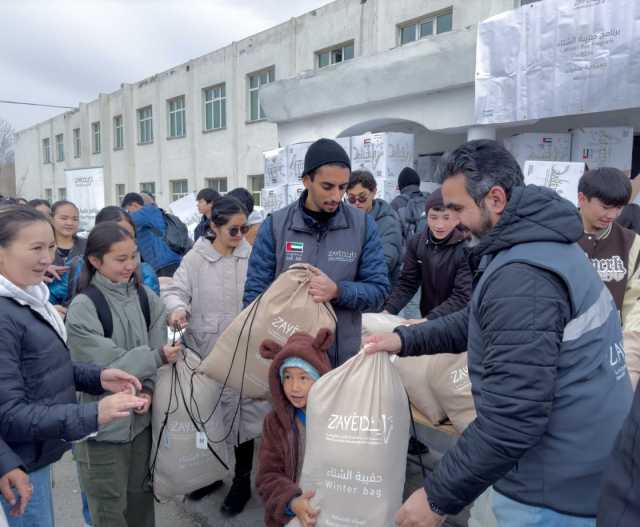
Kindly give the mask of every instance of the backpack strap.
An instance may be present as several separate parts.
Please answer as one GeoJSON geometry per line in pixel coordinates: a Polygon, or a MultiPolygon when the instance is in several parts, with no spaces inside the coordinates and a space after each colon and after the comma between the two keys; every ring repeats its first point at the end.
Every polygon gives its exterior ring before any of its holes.
{"type": "MultiPolygon", "coordinates": [[[[113,332],[113,320],[111,310],[103,293],[94,285],[90,285],[81,291],[93,302],[96,309],[99,320],[103,328],[103,333],[105,338],[112,338],[113,332]]],[[[146,323],[147,331],[149,331],[151,323],[150,305],[147,293],[142,284],[137,290],[140,306],[146,323]]]]}
{"type": "Polygon", "coordinates": [[[142,312],[146,323],[147,331],[148,332],[150,328],[151,324],[151,320],[150,305],[148,296],[145,288],[142,284],[137,288],[137,292],[142,312]]]}
{"type": "Polygon", "coordinates": [[[113,320],[111,311],[107,301],[103,293],[98,288],[93,285],[90,285],[82,290],[82,294],[86,295],[93,303],[96,309],[99,320],[103,328],[103,333],[105,338],[111,338],[113,334],[113,320]]]}

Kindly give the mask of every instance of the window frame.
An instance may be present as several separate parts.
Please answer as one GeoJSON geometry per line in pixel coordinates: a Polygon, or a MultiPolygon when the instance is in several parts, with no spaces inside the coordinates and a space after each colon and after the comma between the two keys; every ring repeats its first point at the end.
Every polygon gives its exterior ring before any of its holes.
{"type": "Polygon", "coordinates": [[[247,106],[248,114],[247,122],[250,123],[258,122],[266,120],[266,116],[262,108],[259,92],[262,86],[275,82],[275,65],[261,70],[253,72],[247,75],[247,88],[248,102],[247,106]],[[253,94],[256,93],[257,114],[257,118],[253,118],[253,94]],[[257,79],[256,86],[252,87],[252,79],[257,79]],[[268,76],[266,82],[262,82],[262,76],[264,75],[268,76]]]}
{"type": "Polygon", "coordinates": [[[155,180],[150,182],[140,182],[139,184],[140,192],[143,192],[150,193],[154,196],[156,196],[156,184],[155,180]]]}
{"type": "Polygon", "coordinates": [[[202,92],[203,108],[203,132],[208,132],[216,130],[221,130],[226,128],[226,104],[227,100],[226,89],[226,82],[221,83],[203,88],[202,92]],[[219,121],[220,126],[215,126],[215,104],[219,105],[219,121]],[[209,120],[209,107],[211,107],[211,127],[208,126],[209,120]],[[220,90],[220,92],[216,98],[215,90],[220,90]],[[208,98],[209,91],[213,94],[212,98],[208,98]]]}
{"type": "Polygon", "coordinates": [[[101,154],[101,125],[100,121],[96,121],[91,123],[92,145],[92,154],[97,155],[101,154]]]}
{"type": "Polygon", "coordinates": [[[81,140],[80,129],[79,127],[72,130],[73,140],[74,158],[80,158],[81,154],[81,140]]]}
{"type": "Polygon", "coordinates": [[[430,37],[453,31],[453,6],[447,8],[398,25],[398,45],[405,45],[430,37]],[[440,25],[443,17],[449,17],[450,21],[448,29],[440,30],[440,25]],[[403,41],[404,32],[408,30],[413,30],[413,37],[409,40],[403,41]],[[431,33],[422,34],[423,25],[431,23],[431,33]]]}
{"type": "Polygon", "coordinates": [[[189,180],[186,178],[180,178],[182,179],[172,180],[169,181],[170,191],[170,202],[176,201],[189,194],[189,180]],[[185,184],[185,188],[180,191],[176,192],[175,187],[178,184],[185,184]]]}
{"type": "Polygon", "coordinates": [[[113,127],[114,135],[113,139],[114,143],[113,150],[115,151],[124,149],[124,125],[123,114],[113,116],[113,127]]]}
{"type": "Polygon", "coordinates": [[[205,188],[209,188],[215,190],[221,194],[228,193],[228,177],[212,177],[210,178],[205,178],[205,188]]]}
{"type": "Polygon", "coordinates": [[[154,140],[153,125],[153,105],[147,105],[136,110],[138,133],[138,145],[142,145],[153,144],[154,140]],[[149,112],[148,116],[142,114],[148,110],[149,112]],[[148,137],[143,135],[144,131],[148,132],[148,137]]]}
{"type": "Polygon", "coordinates": [[[354,58],[355,58],[355,40],[351,40],[334,46],[320,50],[315,53],[315,65],[316,69],[321,69],[343,63],[354,58]],[[351,47],[351,56],[345,59],[345,50],[351,47]],[[341,54],[341,60],[335,60],[334,54],[339,50],[341,54]],[[321,58],[326,55],[328,62],[321,66],[321,58]]]}
{"type": "Polygon", "coordinates": [[[66,187],[58,187],[57,192],[58,190],[58,200],[61,201],[66,200],[67,198],[67,192],[66,187]]]}
{"type": "Polygon", "coordinates": [[[48,164],[52,163],[51,156],[51,142],[49,137],[42,139],[42,148],[43,164],[48,164]]]}
{"type": "Polygon", "coordinates": [[[49,204],[53,204],[53,188],[45,188],[44,191],[45,200],[49,202],[49,204]]]}
{"type": "Polygon", "coordinates": [[[265,188],[264,181],[264,174],[253,174],[247,176],[247,186],[253,197],[255,205],[260,206],[261,204],[261,191],[265,188]],[[256,182],[258,183],[256,186],[256,182]]]}
{"type": "Polygon", "coordinates": [[[64,134],[60,133],[55,136],[56,158],[56,162],[64,162],[64,134]]]}
{"type": "Polygon", "coordinates": [[[185,95],[180,95],[166,100],[167,108],[167,139],[177,139],[186,137],[186,99],[185,95]]]}

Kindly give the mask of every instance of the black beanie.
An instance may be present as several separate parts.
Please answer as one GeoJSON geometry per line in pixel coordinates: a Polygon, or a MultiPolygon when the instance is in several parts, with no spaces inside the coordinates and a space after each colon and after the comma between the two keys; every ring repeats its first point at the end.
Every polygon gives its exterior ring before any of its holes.
{"type": "Polygon", "coordinates": [[[425,203],[425,212],[428,213],[431,208],[445,209],[441,188],[438,188],[433,192],[429,195],[425,203]]]}
{"type": "Polygon", "coordinates": [[[398,187],[400,191],[404,188],[410,185],[420,186],[420,178],[416,171],[409,167],[403,168],[398,177],[398,187]]]}
{"type": "Polygon", "coordinates": [[[322,138],[313,143],[309,148],[305,156],[304,168],[303,175],[306,175],[322,166],[330,164],[341,163],[345,165],[350,169],[351,167],[350,158],[342,147],[335,141],[330,139],[322,138]]]}

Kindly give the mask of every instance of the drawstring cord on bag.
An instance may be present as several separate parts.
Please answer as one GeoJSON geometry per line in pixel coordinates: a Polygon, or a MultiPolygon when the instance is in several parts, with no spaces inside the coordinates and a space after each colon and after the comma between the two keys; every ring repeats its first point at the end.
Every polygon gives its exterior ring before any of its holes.
{"type": "MultiPolygon", "coordinates": [[[[415,420],[412,405],[407,392],[407,399],[408,403],[412,429],[414,437],[417,439],[417,434],[415,420]]],[[[426,470],[423,461],[421,453],[417,455],[423,478],[426,478],[426,470]]],[[[405,392],[406,394],[406,389],[405,392]]]]}

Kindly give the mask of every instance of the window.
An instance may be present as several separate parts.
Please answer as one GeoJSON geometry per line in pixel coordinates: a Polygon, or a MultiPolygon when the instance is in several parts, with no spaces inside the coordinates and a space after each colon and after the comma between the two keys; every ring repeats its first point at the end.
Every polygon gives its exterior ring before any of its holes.
{"type": "Polygon", "coordinates": [[[174,180],[170,181],[171,189],[171,201],[175,201],[185,196],[189,193],[188,188],[188,180],[184,179],[179,180],[174,180]]]}
{"type": "Polygon", "coordinates": [[[327,50],[316,53],[317,59],[317,67],[321,68],[348,60],[352,59],[354,56],[354,43],[352,42],[327,50]]]}
{"type": "Polygon", "coordinates": [[[59,188],[58,189],[58,200],[66,200],[67,194],[66,189],[65,187],[61,187],[59,188]]]}
{"type": "Polygon", "coordinates": [[[226,193],[228,188],[227,178],[206,178],[205,183],[206,187],[215,190],[220,193],[226,193]]]}
{"type": "Polygon", "coordinates": [[[95,122],[91,124],[92,134],[92,154],[101,154],[101,131],[100,122],[95,122]]]}
{"type": "Polygon", "coordinates": [[[51,205],[53,202],[53,192],[52,188],[45,188],[44,190],[45,200],[47,200],[51,205]]]}
{"type": "Polygon", "coordinates": [[[168,129],[170,138],[179,138],[185,136],[186,128],[186,121],[185,98],[184,96],[179,96],[167,101],[168,113],[168,129]]]}
{"type": "Polygon", "coordinates": [[[204,131],[226,128],[226,88],[224,83],[220,85],[203,89],[204,95],[204,102],[205,124],[204,131]]]}
{"type": "Polygon", "coordinates": [[[156,193],[156,189],[155,182],[142,182],[144,183],[140,183],[140,192],[141,192],[151,193],[154,197],[156,193]]]}
{"type": "Polygon", "coordinates": [[[435,34],[439,34],[452,31],[452,10],[450,9],[447,11],[425,17],[417,21],[404,25],[399,28],[400,38],[400,44],[403,45],[435,34]]]}
{"type": "Polygon", "coordinates": [[[116,184],[115,187],[115,193],[116,205],[119,207],[123,200],[125,195],[126,195],[125,184],[116,184]]]}
{"type": "Polygon", "coordinates": [[[148,144],[153,142],[153,129],[152,106],[146,106],[148,107],[141,108],[137,110],[138,120],[138,144],[148,144]]]}
{"type": "Polygon", "coordinates": [[[46,138],[42,140],[43,158],[43,163],[51,163],[50,141],[50,138],[46,138]]]}
{"type": "Polygon", "coordinates": [[[124,132],[123,119],[122,115],[118,115],[113,118],[114,142],[113,150],[119,150],[124,148],[124,132]]]}
{"type": "Polygon", "coordinates": [[[254,199],[255,205],[260,206],[261,196],[261,191],[264,187],[264,174],[258,175],[249,175],[248,178],[249,191],[251,192],[254,199]]]}
{"type": "Polygon", "coordinates": [[[60,162],[64,161],[64,143],[63,134],[59,134],[55,136],[56,141],[56,145],[57,161],[60,162]]]}
{"type": "Polygon", "coordinates": [[[74,154],[74,158],[79,158],[80,156],[81,151],[80,134],[80,128],[77,128],[73,129],[73,138],[74,154]]]}
{"type": "Polygon", "coordinates": [[[259,91],[260,87],[269,83],[274,82],[275,78],[275,70],[271,68],[254,74],[249,75],[249,122],[257,121],[265,119],[265,115],[260,102],[259,91]]]}
{"type": "Polygon", "coordinates": [[[522,6],[536,2],[541,1],[539,0],[520,0],[520,6],[522,6]]]}

